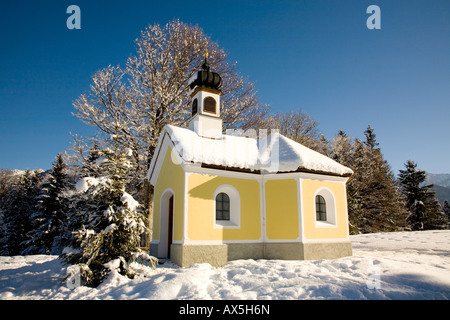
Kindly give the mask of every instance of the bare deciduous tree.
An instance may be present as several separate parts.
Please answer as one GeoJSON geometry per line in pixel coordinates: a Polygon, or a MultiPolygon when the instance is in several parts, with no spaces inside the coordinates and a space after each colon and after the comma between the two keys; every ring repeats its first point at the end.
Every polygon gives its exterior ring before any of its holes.
{"type": "Polygon", "coordinates": [[[208,62],[213,70],[221,75],[223,79],[221,106],[224,129],[258,127],[269,111],[268,106],[261,105],[257,97],[254,85],[236,71],[236,64],[229,63],[225,51],[203,33],[202,29],[197,26],[193,26],[174,20],[163,26],[157,24],[146,28],[136,41],[137,51],[135,55],[129,58],[125,67],[108,67],[97,72],[93,77],[89,92],[80,96],[73,104],[77,111],[74,115],[88,125],[97,127],[101,138],[100,145],[106,145],[113,140],[119,142],[123,148],[131,150],[133,158],[133,176],[131,180],[136,196],[150,208],[152,191],[145,177],[161,131],[166,124],[185,125],[190,114],[189,80],[200,68],[204,60],[204,51],[208,51],[208,62]]]}
{"type": "Polygon", "coordinates": [[[304,111],[293,111],[285,113],[277,113],[269,119],[272,122],[272,126],[276,126],[279,130],[281,134],[314,150],[319,150],[318,146],[321,140],[317,126],[318,125],[317,121],[313,119],[304,111]]]}

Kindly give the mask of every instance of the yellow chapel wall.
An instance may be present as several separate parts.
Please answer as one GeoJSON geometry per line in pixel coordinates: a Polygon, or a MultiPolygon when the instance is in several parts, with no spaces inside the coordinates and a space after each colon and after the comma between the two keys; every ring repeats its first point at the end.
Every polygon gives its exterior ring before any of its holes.
{"type": "Polygon", "coordinates": [[[160,240],[160,230],[161,198],[163,194],[168,188],[172,189],[175,194],[174,196],[173,221],[174,226],[173,235],[173,241],[181,241],[183,237],[183,219],[184,197],[184,172],[181,166],[177,161],[175,156],[172,153],[170,145],[167,149],[157,180],[154,190],[153,226],[152,228],[153,232],[153,240],[160,240]]]}
{"type": "Polygon", "coordinates": [[[305,179],[301,179],[301,184],[303,207],[302,205],[303,213],[304,236],[306,240],[327,239],[343,239],[348,237],[348,221],[346,197],[346,187],[344,182],[305,179]],[[326,226],[316,223],[315,200],[315,194],[322,188],[326,188],[332,192],[335,201],[336,219],[335,225],[331,226],[326,226]]]}
{"type": "Polygon", "coordinates": [[[265,191],[266,235],[269,240],[295,240],[299,238],[299,217],[298,200],[297,179],[277,179],[275,180],[269,180],[265,182],[265,191]]]}
{"type": "MultiPolygon", "coordinates": [[[[303,238],[307,240],[332,239],[348,238],[348,222],[346,196],[346,188],[343,182],[309,179],[299,179],[301,187],[301,203],[298,198],[298,178],[268,180],[264,181],[264,194],[265,234],[268,240],[299,240],[299,204],[301,212],[300,217],[303,227],[303,238]],[[318,190],[325,187],[332,192],[335,200],[336,216],[336,226],[330,227],[321,227],[316,224],[315,216],[315,195],[318,190]]],[[[187,173],[187,239],[195,241],[214,241],[241,240],[258,241],[262,239],[261,228],[261,204],[260,179],[246,179],[195,173],[187,173]],[[240,228],[220,228],[214,227],[215,216],[214,207],[214,192],[220,185],[230,185],[238,190],[240,197],[240,228]]],[[[161,197],[168,188],[174,190],[174,242],[183,240],[184,182],[185,174],[181,166],[176,161],[169,146],[164,158],[154,192],[153,240],[160,240],[160,233],[159,226],[160,220],[161,197]]]]}
{"type": "Polygon", "coordinates": [[[187,175],[188,183],[188,215],[187,222],[188,226],[187,231],[189,240],[196,241],[205,241],[260,240],[261,234],[260,184],[258,180],[254,179],[246,179],[195,173],[191,173],[187,175]],[[233,187],[238,191],[240,199],[240,221],[239,228],[223,228],[215,226],[215,212],[214,207],[215,203],[214,194],[217,188],[224,185],[229,185],[233,187]]]}

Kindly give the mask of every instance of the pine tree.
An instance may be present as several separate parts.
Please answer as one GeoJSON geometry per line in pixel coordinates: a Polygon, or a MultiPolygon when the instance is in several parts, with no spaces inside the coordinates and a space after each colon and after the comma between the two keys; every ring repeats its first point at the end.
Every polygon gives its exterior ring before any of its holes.
{"type": "Polygon", "coordinates": [[[347,183],[347,195],[350,231],[352,233],[361,233],[387,231],[395,231],[404,227],[404,203],[400,192],[397,186],[391,169],[388,163],[384,160],[373,129],[369,126],[365,132],[366,141],[357,139],[352,143],[350,138],[341,130],[332,142],[333,154],[333,158],[337,161],[353,169],[354,173],[347,183]]]}
{"type": "Polygon", "coordinates": [[[37,171],[26,170],[19,178],[9,191],[6,197],[7,199],[4,204],[3,215],[3,237],[1,240],[1,255],[19,255],[26,249],[31,238],[29,233],[32,229],[31,218],[35,210],[39,193],[40,173],[37,171]]]}
{"type": "Polygon", "coordinates": [[[445,200],[443,204],[443,210],[445,215],[448,222],[447,225],[447,229],[450,229],[450,206],[448,200],[445,200]]]}
{"type": "Polygon", "coordinates": [[[316,151],[328,157],[331,157],[332,155],[332,151],[330,142],[329,142],[323,134],[321,134],[316,146],[314,149],[316,151]]]}
{"type": "Polygon", "coordinates": [[[376,141],[376,136],[374,132],[373,133],[374,129],[369,125],[367,129],[366,129],[364,133],[366,138],[366,140],[364,143],[366,146],[372,150],[377,146],[380,144],[377,142],[376,141]]]}
{"type": "Polygon", "coordinates": [[[363,150],[362,181],[360,188],[362,203],[362,209],[364,210],[365,222],[361,227],[364,232],[378,232],[382,231],[387,232],[401,230],[405,224],[404,215],[405,209],[403,197],[396,183],[394,175],[388,163],[384,159],[380,148],[376,147],[380,144],[376,140],[376,136],[369,125],[365,133],[366,139],[363,150]]]}
{"type": "Polygon", "coordinates": [[[407,220],[412,230],[443,229],[447,227],[447,221],[443,211],[436,197],[431,185],[423,185],[426,179],[426,172],[417,168],[417,164],[410,160],[405,163],[406,170],[401,170],[398,179],[401,185],[402,191],[406,198],[406,203],[408,210],[408,215],[407,220]]]}
{"type": "Polygon", "coordinates": [[[7,233],[6,224],[6,219],[5,214],[8,209],[10,190],[13,188],[15,177],[12,171],[8,170],[0,169],[0,254],[3,254],[3,251],[6,245],[6,238],[7,233]]]}
{"type": "Polygon", "coordinates": [[[343,130],[339,130],[338,134],[334,137],[331,144],[332,148],[332,158],[336,161],[342,164],[350,167],[353,166],[353,154],[351,139],[343,130]]]}
{"type": "Polygon", "coordinates": [[[67,222],[67,214],[68,204],[63,195],[64,191],[68,188],[67,176],[65,170],[67,166],[64,162],[62,154],[58,153],[51,170],[47,176],[46,180],[42,183],[40,195],[36,209],[38,210],[33,214],[32,221],[34,225],[34,229],[29,233],[32,238],[27,249],[24,253],[31,254],[59,254],[62,249],[61,238],[64,235],[67,222]]]}
{"type": "Polygon", "coordinates": [[[126,152],[121,151],[117,143],[114,149],[106,149],[101,152],[101,161],[99,161],[103,175],[97,178],[90,177],[81,181],[85,183],[91,182],[86,189],[79,183],[73,212],[81,222],[73,232],[73,237],[70,244],[72,249],[64,251],[61,257],[65,263],[72,264],[79,266],[82,279],[86,285],[97,286],[110,271],[115,268],[121,274],[133,277],[134,273],[129,264],[139,258],[154,264],[156,259],[139,250],[140,236],[146,230],[145,217],[141,207],[125,189],[127,181],[127,174],[130,169],[131,163],[126,152]]]}
{"type": "Polygon", "coordinates": [[[364,184],[363,180],[365,171],[364,163],[364,146],[360,139],[356,139],[352,147],[348,150],[346,150],[347,137],[343,137],[342,143],[344,143],[344,152],[341,151],[340,158],[343,163],[347,163],[348,166],[353,169],[354,173],[347,184],[347,194],[348,208],[350,232],[356,234],[366,231],[363,228],[365,222],[365,211],[363,208],[363,198],[365,194],[364,184]]]}
{"type": "Polygon", "coordinates": [[[83,163],[83,170],[86,176],[94,177],[98,177],[100,174],[100,169],[97,163],[97,161],[101,156],[101,152],[100,147],[97,141],[93,141],[91,147],[89,148],[87,157],[83,163]]]}
{"type": "Polygon", "coordinates": [[[358,138],[353,144],[351,140],[343,130],[339,130],[338,134],[333,139],[331,143],[332,151],[332,158],[336,161],[344,165],[353,169],[354,175],[349,180],[347,184],[347,199],[349,219],[349,229],[352,234],[360,233],[359,227],[362,223],[363,216],[363,212],[361,208],[361,200],[360,193],[358,188],[360,179],[361,171],[356,169],[360,167],[359,162],[362,157],[362,143],[358,138]]]}

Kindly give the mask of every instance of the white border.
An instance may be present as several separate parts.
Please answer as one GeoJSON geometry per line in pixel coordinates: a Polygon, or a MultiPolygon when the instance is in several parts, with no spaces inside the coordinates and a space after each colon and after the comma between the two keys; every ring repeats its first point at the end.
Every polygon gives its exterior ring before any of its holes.
{"type": "MultiPolygon", "coordinates": [[[[342,238],[334,238],[312,239],[306,239],[301,241],[297,239],[288,239],[266,240],[267,241],[259,240],[188,240],[182,241],[178,240],[173,242],[173,244],[188,245],[209,245],[232,244],[236,244],[267,243],[333,243],[346,242],[350,242],[350,237],[349,236],[342,238]]],[[[157,244],[159,243],[156,239],[152,244],[157,244]]]]}

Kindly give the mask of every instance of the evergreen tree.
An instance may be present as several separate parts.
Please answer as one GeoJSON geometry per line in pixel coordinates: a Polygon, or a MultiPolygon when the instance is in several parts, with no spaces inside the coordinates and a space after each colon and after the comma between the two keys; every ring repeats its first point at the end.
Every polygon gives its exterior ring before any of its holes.
{"type": "Polygon", "coordinates": [[[336,161],[344,165],[353,169],[354,175],[349,180],[347,184],[347,199],[349,219],[349,225],[350,233],[354,234],[356,233],[360,233],[359,227],[362,223],[363,216],[363,212],[361,208],[361,199],[359,189],[358,189],[361,172],[356,169],[360,167],[359,162],[362,158],[362,143],[358,138],[353,144],[351,140],[343,130],[339,130],[338,134],[333,139],[331,144],[332,148],[332,158],[336,161]]]}
{"type": "MultiPolygon", "coordinates": [[[[364,174],[365,170],[364,163],[365,165],[364,156],[364,146],[360,139],[356,139],[351,148],[340,153],[340,159],[346,163],[353,169],[354,173],[347,184],[347,192],[348,210],[350,233],[357,234],[365,231],[363,227],[366,219],[363,207],[363,197],[366,191],[364,188],[364,174]]],[[[342,141],[348,141],[346,136],[342,141]]],[[[347,147],[344,142],[345,149],[347,147]]]]}
{"type": "Polygon", "coordinates": [[[317,147],[314,149],[318,152],[329,157],[333,156],[332,155],[332,152],[330,143],[323,134],[321,134],[319,139],[317,142],[317,147]]]}
{"type": "Polygon", "coordinates": [[[352,145],[351,138],[347,136],[345,132],[340,129],[338,133],[333,139],[331,145],[332,149],[331,156],[334,160],[342,164],[350,167],[353,166],[353,150],[352,145]]]}
{"type": "Polygon", "coordinates": [[[448,201],[446,200],[445,199],[443,206],[443,210],[445,215],[448,222],[447,225],[447,229],[450,229],[450,206],[448,201]]]}
{"type": "Polygon", "coordinates": [[[3,249],[5,246],[7,230],[6,229],[5,212],[7,211],[8,207],[10,191],[13,188],[15,177],[12,171],[0,169],[0,254],[3,254],[3,249]]]}
{"type": "Polygon", "coordinates": [[[3,237],[0,242],[2,255],[19,255],[26,249],[31,238],[29,233],[32,229],[31,219],[32,215],[35,211],[39,192],[40,174],[38,171],[34,171],[26,170],[12,186],[8,192],[4,203],[3,216],[3,237]]]}
{"type": "Polygon", "coordinates": [[[82,279],[86,285],[97,286],[109,272],[113,269],[124,275],[134,277],[134,272],[129,264],[139,258],[154,264],[156,259],[139,250],[140,236],[146,229],[145,216],[141,207],[125,189],[127,181],[127,175],[131,165],[127,154],[119,149],[116,143],[114,150],[108,149],[101,151],[100,161],[96,161],[101,165],[103,175],[97,178],[87,177],[77,183],[77,191],[74,196],[75,200],[72,214],[80,225],[72,224],[73,236],[70,243],[71,249],[64,251],[61,257],[65,263],[76,265],[79,267],[82,279]]]}
{"type": "Polygon", "coordinates": [[[406,203],[408,211],[407,220],[412,230],[443,229],[447,227],[447,221],[443,211],[436,197],[431,185],[422,185],[426,179],[426,172],[417,168],[417,164],[410,160],[405,163],[406,170],[401,170],[398,179],[401,185],[402,192],[406,198],[406,203]]]}
{"type": "Polygon", "coordinates": [[[354,173],[347,183],[347,195],[350,231],[352,233],[361,233],[387,231],[395,231],[404,227],[404,203],[400,192],[397,186],[391,169],[388,163],[384,160],[373,129],[369,126],[365,132],[366,141],[357,139],[352,143],[350,138],[341,130],[332,142],[333,154],[333,158],[337,161],[353,169],[354,173]]]}
{"type": "Polygon", "coordinates": [[[97,163],[97,161],[101,156],[101,152],[99,144],[95,141],[94,140],[91,146],[88,151],[87,157],[83,163],[83,170],[86,176],[94,177],[98,177],[100,174],[100,169],[97,163]]]}
{"type": "Polygon", "coordinates": [[[62,193],[67,189],[68,182],[65,170],[68,165],[65,164],[61,153],[59,153],[54,162],[51,170],[47,176],[46,180],[42,183],[40,197],[36,208],[37,210],[32,217],[32,222],[35,228],[29,233],[32,238],[28,243],[28,247],[24,253],[29,254],[59,254],[62,249],[61,238],[64,235],[67,222],[67,212],[68,204],[62,193]]]}
{"type": "Polygon", "coordinates": [[[402,229],[405,224],[404,216],[405,212],[404,200],[396,182],[394,175],[388,163],[384,160],[375,135],[372,128],[369,125],[365,132],[366,140],[364,143],[362,166],[362,180],[360,186],[361,199],[365,217],[365,222],[360,228],[365,232],[378,232],[382,231],[387,232],[396,231],[402,229]]]}
{"type": "Polygon", "coordinates": [[[376,141],[376,136],[374,132],[373,133],[374,129],[369,125],[367,129],[366,129],[364,133],[366,138],[366,140],[364,143],[366,146],[372,150],[377,146],[380,144],[377,142],[376,141]]]}

